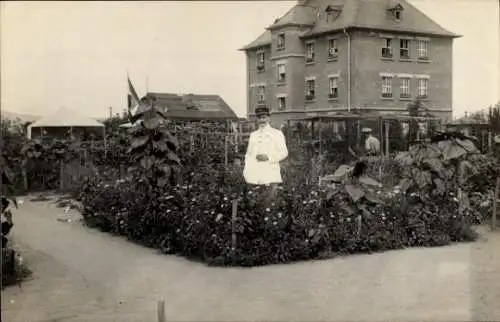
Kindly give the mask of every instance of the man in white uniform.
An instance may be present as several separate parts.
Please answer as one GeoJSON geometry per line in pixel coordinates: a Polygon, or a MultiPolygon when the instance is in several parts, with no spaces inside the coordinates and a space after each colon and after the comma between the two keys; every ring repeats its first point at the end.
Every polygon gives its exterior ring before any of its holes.
{"type": "Polygon", "coordinates": [[[245,157],[245,163],[243,173],[246,182],[250,184],[259,185],[267,185],[272,187],[272,196],[276,190],[276,185],[282,182],[280,163],[288,156],[288,152],[284,135],[281,131],[270,126],[269,109],[265,107],[259,107],[255,110],[258,121],[259,129],[250,134],[247,150],[245,157]]]}

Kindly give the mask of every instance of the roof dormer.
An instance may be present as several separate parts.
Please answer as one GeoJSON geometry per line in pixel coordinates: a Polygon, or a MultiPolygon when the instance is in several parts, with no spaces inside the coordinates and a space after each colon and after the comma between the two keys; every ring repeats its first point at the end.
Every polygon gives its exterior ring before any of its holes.
{"type": "Polygon", "coordinates": [[[392,1],[387,10],[390,16],[396,21],[400,21],[402,20],[403,12],[404,9],[401,4],[393,2],[392,1]]]}
{"type": "Polygon", "coordinates": [[[342,5],[328,5],[325,9],[326,16],[327,22],[332,21],[333,21],[338,18],[342,11],[342,5]]]}

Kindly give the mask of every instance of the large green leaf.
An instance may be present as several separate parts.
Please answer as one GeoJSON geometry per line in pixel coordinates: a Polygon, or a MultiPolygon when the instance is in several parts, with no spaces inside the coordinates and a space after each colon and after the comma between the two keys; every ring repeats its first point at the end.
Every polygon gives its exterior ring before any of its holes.
{"type": "Polygon", "coordinates": [[[181,161],[179,157],[174,153],[170,151],[169,151],[167,155],[169,160],[170,160],[180,165],[181,163],[181,161]]]}
{"type": "Polygon", "coordinates": [[[408,189],[412,186],[412,180],[407,178],[405,178],[400,181],[399,186],[402,193],[406,193],[408,189]]]}
{"type": "Polygon", "coordinates": [[[442,152],[439,148],[437,144],[430,144],[426,147],[425,152],[424,160],[425,159],[441,158],[442,152]]]}
{"type": "Polygon", "coordinates": [[[407,166],[413,164],[413,159],[410,152],[408,151],[405,151],[398,153],[394,160],[400,164],[400,165],[407,166]]]}
{"type": "Polygon", "coordinates": [[[429,167],[430,170],[437,174],[440,178],[444,178],[444,166],[442,162],[439,159],[435,158],[426,158],[428,159],[424,159],[422,163],[428,167],[429,167]]]}
{"type": "Polygon", "coordinates": [[[433,180],[433,181],[436,187],[436,192],[441,195],[447,192],[445,186],[444,181],[438,178],[437,178],[433,180]]]}
{"type": "Polygon", "coordinates": [[[155,162],[155,157],[153,156],[144,156],[140,161],[141,166],[145,169],[148,170],[152,168],[155,162]]]}
{"type": "Polygon", "coordinates": [[[165,152],[169,150],[168,149],[167,144],[163,141],[159,140],[161,141],[153,141],[153,147],[159,151],[165,152]]]}
{"type": "Polygon", "coordinates": [[[361,183],[365,185],[376,187],[382,187],[382,184],[379,182],[367,176],[363,176],[358,179],[358,181],[361,183]]]}
{"type": "Polygon", "coordinates": [[[333,175],[334,178],[339,179],[345,179],[350,174],[353,169],[353,167],[346,165],[341,165],[335,172],[333,175]]]}
{"type": "Polygon", "coordinates": [[[144,147],[146,145],[150,138],[149,136],[145,135],[146,136],[134,137],[131,144],[130,150],[132,150],[136,149],[140,147],[144,147]]]}
{"type": "Polygon", "coordinates": [[[376,204],[383,204],[383,201],[375,194],[371,192],[366,192],[364,196],[370,202],[376,204]]]}
{"type": "Polygon", "coordinates": [[[157,184],[159,187],[163,187],[167,185],[168,183],[168,179],[166,178],[161,177],[163,178],[158,178],[157,183],[157,184]]]}
{"type": "Polygon", "coordinates": [[[162,123],[162,119],[160,118],[156,115],[154,115],[154,116],[146,118],[143,121],[143,126],[147,129],[152,130],[156,129],[160,127],[162,123]]]}
{"type": "Polygon", "coordinates": [[[430,172],[426,171],[418,170],[419,169],[414,169],[413,174],[414,179],[419,188],[423,188],[432,183],[432,176],[430,172]]]}
{"type": "Polygon", "coordinates": [[[355,202],[359,201],[365,194],[361,189],[353,185],[347,184],[349,185],[345,185],[345,189],[348,193],[352,200],[355,202]]]}
{"type": "Polygon", "coordinates": [[[478,153],[480,152],[478,148],[476,146],[473,141],[469,140],[466,140],[456,139],[456,144],[463,148],[465,150],[469,153],[478,153]]]}
{"type": "Polygon", "coordinates": [[[463,148],[454,142],[452,141],[441,141],[446,143],[448,144],[444,146],[443,154],[444,160],[455,160],[467,154],[467,151],[463,148]]]}

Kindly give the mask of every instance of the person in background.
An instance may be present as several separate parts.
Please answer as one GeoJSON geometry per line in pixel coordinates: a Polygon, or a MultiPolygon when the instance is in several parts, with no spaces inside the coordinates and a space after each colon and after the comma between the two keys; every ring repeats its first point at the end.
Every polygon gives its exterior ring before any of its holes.
{"type": "Polygon", "coordinates": [[[365,152],[367,156],[375,156],[380,154],[380,142],[374,135],[373,137],[372,129],[368,128],[363,128],[362,132],[366,134],[367,136],[365,142],[365,152]]]}
{"type": "Polygon", "coordinates": [[[249,140],[245,157],[245,162],[243,171],[243,175],[246,182],[252,185],[265,185],[270,187],[270,197],[274,198],[278,184],[282,183],[280,162],[284,160],[288,155],[288,151],[285,138],[283,132],[270,126],[270,113],[268,107],[258,107],[255,111],[258,122],[258,129],[250,134],[249,140]]]}

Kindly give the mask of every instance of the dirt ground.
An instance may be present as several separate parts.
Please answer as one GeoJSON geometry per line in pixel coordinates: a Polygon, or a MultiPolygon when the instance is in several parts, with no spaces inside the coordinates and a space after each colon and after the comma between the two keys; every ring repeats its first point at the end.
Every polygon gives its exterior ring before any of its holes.
{"type": "Polygon", "coordinates": [[[167,321],[254,321],[258,320],[289,321],[500,321],[500,231],[493,233],[482,227],[483,237],[477,243],[455,245],[441,248],[411,249],[368,255],[351,256],[337,259],[253,268],[212,268],[174,256],[159,255],[154,251],[85,227],[78,221],[79,215],[74,211],[65,212],[50,202],[31,202],[24,197],[24,202],[14,215],[13,239],[34,275],[20,287],[14,286],[2,291],[2,321],[11,322],[74,321],[128,321],[155,322],[157,300],[164,299],[167,321]]]}

